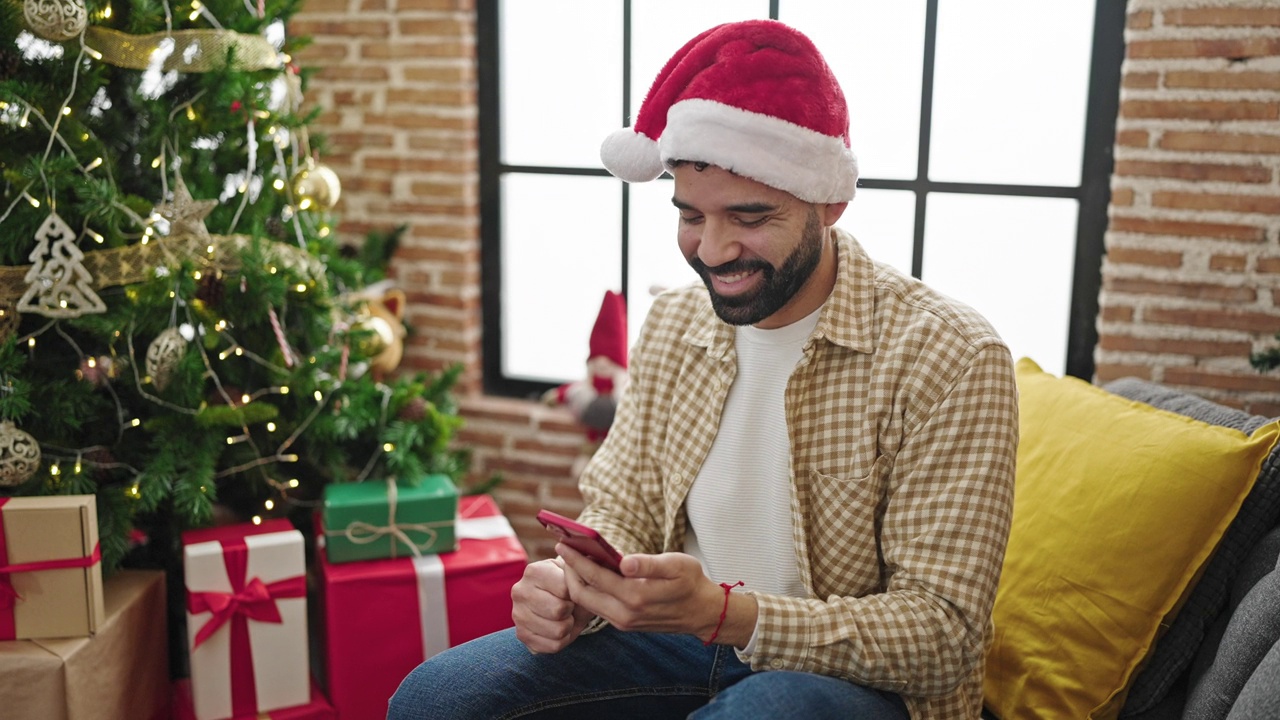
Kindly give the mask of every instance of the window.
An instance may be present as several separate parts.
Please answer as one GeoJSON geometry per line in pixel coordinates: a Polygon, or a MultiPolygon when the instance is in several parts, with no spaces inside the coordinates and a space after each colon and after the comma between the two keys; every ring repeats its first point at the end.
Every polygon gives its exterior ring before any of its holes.
{"type": "Polygon", "coordinates": [[[664,0],[482,0],[478,4],[485,384],[490,393],[526,396],[584,375],[588,338],[605,289],[624,292],[632,341],[652,301],[651,289],[698,281],[676,248],[670,178],[630,186],[610,176],[598,161],[599,142],[633,116],[662,64],[689,38],[716,23],[758,17],[781,19],[809,35],[830,63],[850,103],[852,145],[860,164],[859,192],[840,222],[871,254],[976,307],[992,321],[1017,356],[1030,356],[1048,370],[1090,378],[1123,43],[1124,4],[1098,0],[1030,4],[1021,0],[664,0]]]}

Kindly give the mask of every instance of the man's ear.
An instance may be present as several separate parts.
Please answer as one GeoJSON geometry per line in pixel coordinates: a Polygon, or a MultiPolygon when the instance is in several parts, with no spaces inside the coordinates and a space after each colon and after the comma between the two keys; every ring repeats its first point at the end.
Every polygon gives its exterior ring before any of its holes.
{"type": "Polygon", "coordinates": [[[822,212],[824,227],[831,227],[840,219],[848,205],[847,201],[845,202],[824,204],[822,212]]]}

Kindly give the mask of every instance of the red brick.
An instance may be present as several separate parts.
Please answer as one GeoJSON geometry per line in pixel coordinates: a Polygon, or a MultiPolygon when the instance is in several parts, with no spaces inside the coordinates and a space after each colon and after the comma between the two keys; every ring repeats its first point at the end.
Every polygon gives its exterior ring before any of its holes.
{"type": "Polygon", "coordinates": [[[1173,297],[1222,303],[1252,303],[1258,298],[1255,288],[1198,282],[1176,281],[1162,281],[1134,278],[1104,277],[1104,287],[1111,291],[1129,294],[1173,297]]]}
{"type": "Polygon", "coordinates": [[[1250,120],[1274,120],[1280,118],[1280,104],[1271,102],[1235,101],[1184,101],[1162,100],[1126,100],[1121,103],[1120,116],[1128,118],[1164,119],[1223,121],[1250,120]]]}
{"type": "Polygon", "coordinates": [[[1098,347],[1104,350],[1120,352],[1141,352],[1153,354],[1165,354],[1186,355],[1201,359],[1227,357],[1238,357],[1247,356],[1252,345],[1247,342],[1225,342],[1217,340],[1199,340],[1177,339],[1110,334],[1099,338],[1098,347]]]}
{"type": "Polygon", "coordinates": [[[360,56],[365,59],[382,61],[391,60],[408,60],[432,58],[460,58],[473,56],[475,51],[474,44],[457,41],[446,41],[444,42],[383,42],[363,44],[360,48],[360,56]]]}
{"type": "Polygon", "coordinates": [[[1116,160],[1115,165],[1115,173],[1120,176],[1162,177],[1193,181],[1217,181],[1251,183],[1269,183],[1272,179],[1272,172],[1270,168],[1260,165],[1238,165],[1184,162],[1167,162],[1132,160],[1116,160]]]}
{"type": "Polygon", "coordinates": [[[1194,222],[1124,217],[1116,217],[1111,220],[1110,227],[1113,231],[1160,235],[1214,238],[1256,242],[1260,242],[1266,238],[1264,228],[1248,225],[1222,223],[1194,222]]]}
{"type": "Polygon", "coordinates": [[[1280,89],[1280,73],[1259,71],[1178,71],[1170,70],[1165,73],[1165,87],[1172,88],[1216,89],[1245,90],[1249,89],[1270,90],[1280,89]]]}
{"type": "Polygon", "coordinates": [[[1104,384],[1117,379],[1128,377],[1135,377],[1147,380],[1153,380],[1152,369],[1148,366],[1109,363],[1099,362],[1095,368],[1095,382],[1104,384]]]}
{"type": "Polygon", "coordinates": [[[1160,73],[1156,72],[1131,72],[1123,75],[1122,80],[1122,87],[1133,89],[1153,89],[1159,87],[1160,77],[1160,73]]]}
{"type": "Polygon", "coordinates": [[[1228,152],[1262,154],[1280,154],[1280,135],[1239,133],[1185,131],[1166,131],[1161,137],[1159,145],[1162,149],[1219,152],[1228,152]]]}
{"type": "Polygon", "coordinates": [[[1240,255],[1229,255],[1215,254],[1210,256],[1209,261],[1209,269],[1215,271],[1238,272],[1242,272],[1247,269],[1248,257],[1240,255]]]}
{"type": "Polygon", "coordinates": [[[1126,19],[1126,25],[1128,29],[1135,30],[1148,29],[1152,27],[1153,21],[1153,12],[1149,10],[1142,10],[1129,13],[1126,19]]]}
{"type": "Polygon", "coordinates": [[[460,17],[437,17],[427,18],[402,18],[398,23],[401,34],[407,36],[424,37],[440,37],[452,40],[474,35],[474,24],[460,17]]]}
{"type": "Polygon", "coordinates": [[[1101,320],[1111,323],[1116,322],[1128,323],[1133,321],[1135,314],[1134,307],[1111,305],[1100,308],[1099,316],[1101,320]]]}
{"type": "Polygon", "coordinates": [[[1273,331],[1280,326],[1280,316],[1256,312],[1204,309],[1166,308],[1150,308],[1144,311],[1144,317],[1146,321],[1157,324],[1220,330],[1236,330],[1255,333],[1273,331]]]}
{"type": "Polygon", "coordinates": [[[1157,191],[1152,194],[1152,205],[1179,209],[1280,215],[1280,195],[1217,194],[1167,191],[1157,191]]]}
{"type": "Polygon", "coordinates": [[[1185,58],[1189,57],[1243,59],[1280,55],[1280,37],[1250,37],[1246,38],[1218,39],[1138,40],[1130,42],[1127,47],[1127,56],[1131,59],[1185,58]]]}
{"type": "Polygon", "coordinates": [[[349,16],[341,19],[321,19],[313,17],[301,19],[296,19],[289,25],[296,34],[312,36],[322,36],[347,38],[354,37],[371,37],[384,38],[388,36],[390,31],[390,24],[384,21],[355,19],[349,16]]]}
{"type": "Polygon", "coordinates": [[[1134,203],[1134,192],[1132,188],[1123,187],[1112,190],[1111,197],[1111,204],[1118,206],[1132,206],[1134,203]]]}
{"type": "Polygon", "coordinates": [[[1280,26],[1280,8],[1215,7],[1217,8],[1179,8],[1167,9],[1162,12],[1162,19],[1165,25],[1188,26],[1202,26],[1221,27],[1234,26],[1273,27],[1280,26]]]}
{"type": "Polygon", "coordinates": [[[326,67],[320,70],[317,76],[327,81],[351,81],[385,83],[389,78],[389,74],[386,68],[380,66],[344,64],[335,66],[326,67]]]}
{"type": "Polygon", "coordinates": [[[1117,132],[1116,137],[1116,143],[1121,146],[1138,147],[1147,147],[1150,137],[1150,133],[1145,130],[1122,130],[1117,132]]]}
{"type": "Polygon", "coordinates": [[[1125,247],[1112,247],[1107,250],[1106,257],[1109,263],[1150,266],[1148,267],[1178,268],[1182,266],[1183,257],[1181,252],[1165,251],[1125,247]]]}
{"type": "Polygon", "coordinates": [[[1268,274],[1276,274],[1280,273],[1280,256],[1262,256],[1257,258],[1255,268],[1257,272],[1268,274]]]}
{"type": "Polygon", "coordinates": [[[1178,367],[1164,369],[1164,382],[1173,385],[1181,385],[1231,391],[1254,391],[1275,392],[1280,391],[1280,377],[1272,377],[1255,373],[1249,374],[1229,374],[1196,367],[1178,367]]]}

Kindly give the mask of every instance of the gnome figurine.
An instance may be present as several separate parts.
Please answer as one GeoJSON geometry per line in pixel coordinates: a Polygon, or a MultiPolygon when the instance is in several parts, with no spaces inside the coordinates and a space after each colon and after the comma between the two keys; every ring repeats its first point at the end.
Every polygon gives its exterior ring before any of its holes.
{"type": "Polygon", "coordinates": [[[613,421],[615,410],[628,384],[627,357],[627,335],[625,301],[621,295],[607,290],[590,337],[586,378],[551,389],[544,394],[543,400],[550,405],[566,405],[573,415],[586,429],[588,440],[596,442],[602,441],[613,421]]]}

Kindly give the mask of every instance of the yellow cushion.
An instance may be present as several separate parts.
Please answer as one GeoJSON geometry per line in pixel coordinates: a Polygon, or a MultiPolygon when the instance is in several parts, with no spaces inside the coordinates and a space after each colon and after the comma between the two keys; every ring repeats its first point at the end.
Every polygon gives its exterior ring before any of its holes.
{"type": "Polygon", "coordinates": [[[1122,398],[1078,379],[1053,377],[1025,357],[1017,363],[1021,434],[1018,452],[1012,528],[994,610],[995,640],[986,664],[985,691],[987,707],[1003,720],[1027,718],[1115,718],[1131,681],[1154,642],[1162,619],[1172,611],[1238,511],[1280,433],[1280,421],[1264,425],[1250,436],[1122,398]]]}

